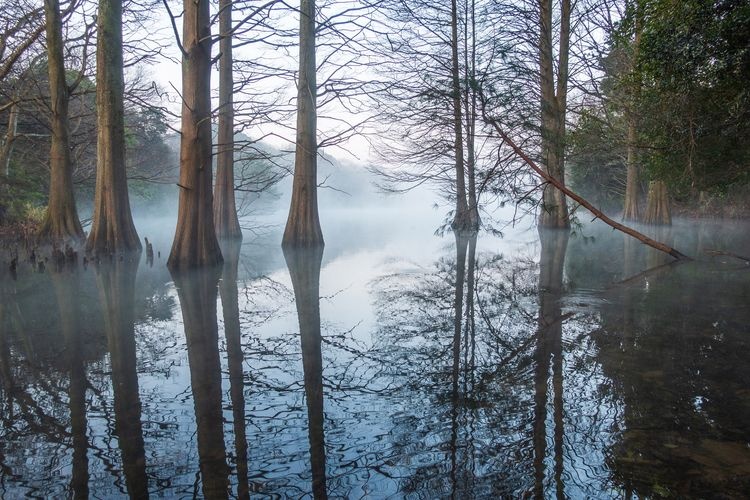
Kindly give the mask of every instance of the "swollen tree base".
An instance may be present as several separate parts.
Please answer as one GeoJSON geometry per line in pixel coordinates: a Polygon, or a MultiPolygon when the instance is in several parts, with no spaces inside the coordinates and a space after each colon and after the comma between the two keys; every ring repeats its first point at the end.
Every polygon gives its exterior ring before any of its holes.
{"type": "Polygon", "coordinates": [[[663,181],[651,181],[649,185],[646,210],[644,216],[644,223],[654,225],[671,225],[671,217],[668,192],[666,185],[663,181]]]}

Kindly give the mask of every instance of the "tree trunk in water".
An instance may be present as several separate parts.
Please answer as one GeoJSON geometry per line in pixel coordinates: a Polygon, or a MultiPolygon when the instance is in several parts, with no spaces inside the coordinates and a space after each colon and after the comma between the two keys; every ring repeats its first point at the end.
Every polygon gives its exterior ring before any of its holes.
{"type": "Polygon", "coordinates": [[[638,195],[638,185],[639,171],[637,161],[637,155],[635,143],[637,138],[635,119],[631,114],[628,125],[627,164],[627,176],[623,216],[624,220],[639,221],[638,195]]]}
{"type": "MultiPolygon", "coordinates": [[[[555,90],[552,37],[552,0],[539,0],[540,12],[539,60],[540,74],[541,98],[541,150],[546,172],[564,185],[565,116],[567,103],[568,62],[570,23],[570,0],[562,0],[559,48],[559,59],[557,65],[557,90],[555,90]]],[[[544,189],[539,223],[540,227],[555,228],[570,228],[565,195],[547,184],[544,189]]]]}
{"type": "Polygon", "coordinates": [[[291,205],[281,246],[290,247],[315,247],[325,245],[319,221],[317,199],[317,133],[315,31],[315,0],[301,0],[300,15],[300,58],[297,106],[297,121],[295,167],[291,205]]]}
{"type": "Polygon", "coordinates": [[[460,78],[458,52],[458,23],[457,0],[451,0],[451,32],[452,68],[452,103],[454,115],[454,131],[455,137],[454,141],[456,188],[456,206],[452,228],[459,230],[465,230],[470,229],[471,223],[466,193],[464,163],[463,138],[463,127],[461,103],[460,78]]]}
{"type": "Polygon", "coordinates": [[[319,287],[323,246],[302,249],[294,248],[284,248],[284,255],[288,268],[294,292],[299,324],[305,394],[308,416],[308,430],[313,499],[327,499],[325,442],[324,427],[324,398],[322,378],[323,369],[321,343],[319,287]]]}
{"type": "Polygon", "coordinates": [[[40,240],[57,241],[72,240],[79,241],[83,239],[84,235],[78,216],[73,189],[72,166],[70,154],[68,113],[69,91],[66,81],[63,52],[62,29],[62,19],[59,6],[59,0],[44,0],[46,22],[51,120],[50,176],[49,197],[47,212],[39,232],[40,240]]]}
{"type": "Polygon", "coordinates": [[[213,218],[211,108],[210,89],[211,55],[210,5],[208,0],[184,0],[183,29],[182,91],[183,95],[180,156],[179,205],[176,233],[167,265],[171,270],[217,265],[223,261],[215,230],[213,218]]]}
{"type": "Polygon", "coordinates": [[[232,15],[232,0],[221,0],[219,6],[220,10],[219,19],[221,41],[220,42],[219,79],[219,98],[217,160],[217,170],[214,197],[214,221],[218,239],[242,239],[242,234],[237,214],[234,187],[234,125],[233,94],[232,15]]]}
{"type": "MultiPolygon", "coordinates": [[[[638,159],[636,146],[637,142],[637,120],[635,110],[638,95],[640,92],[640,84],[636,83],[631,95],[630,100],[628,114],[627,151],[627,176],[623,215],[624,220],[638,221],[640,217],[638,204],[639,192],[639,176],[638,159]]],[[[633,53],[631,57],[631,72],[635,73],[635,66],[639,50],[642,24],[640,18],[639,5],[636,1],[636,8],[635,33],[633,43],[633,53]]]]}
{"type": "Polygon", "coordinates": [[[97,254],[107,254],[140,250],[141,244],[132,219],[129,201],[125,157],[124,98],[124,87],[122,41],[122,0],[100,0],[97,21],[97,63],[96,86],[97,121],[97,165],[94,207],[92,226],[86,246],[87,251],[97,254]]]}
{"type": "Polygon", "coordinates": [[[644,215],[644,223],[655,225],[671,225],[671,219],[668,190],[666,185],[662,180],[650,181],[648,194],[646,211],[644,215]]]}

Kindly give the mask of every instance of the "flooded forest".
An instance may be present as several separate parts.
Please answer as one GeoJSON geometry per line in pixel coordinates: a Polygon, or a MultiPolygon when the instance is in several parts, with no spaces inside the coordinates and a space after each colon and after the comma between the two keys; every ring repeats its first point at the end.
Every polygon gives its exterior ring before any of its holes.
{"type": "Polygon", "coordinates": [[[706,498],[746,498],[750,489],[750,5],[746,0],[269,0],[0,0],[0,498],[706,498]]]}

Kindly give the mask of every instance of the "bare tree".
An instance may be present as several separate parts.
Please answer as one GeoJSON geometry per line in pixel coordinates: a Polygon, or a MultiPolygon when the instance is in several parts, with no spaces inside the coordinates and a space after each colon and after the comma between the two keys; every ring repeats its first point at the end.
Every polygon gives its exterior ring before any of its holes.
{"type": "Polygon", "coordinates": [[[219,98],[216,184],[214,190],[214,223],[217,235],[221,239],[241,239],[242,235],[236,207],[234,185],[234,110],[233,93],[234,89],[232,44],[233,40],[232,31],[232,0],[221,0],[219,6],[220,11],[219,16],[220,51],[219,68],[219,98]]]}
{"type": "Polygon", "coordinates": [[[58,0],[44,0],[45,11],[48,55],[48,69],[50,88],[51,125],[50,170],[50,188],[48,209],[43,223],[39,231],[39,237],[44,240],[82,240],[84,235],[78,216],[73,190],[71,157],[70,157],[68,111],[69,93],[63,56],[62,17],[58,0]]]}
{"type": "Polygon", "coordinates": [[[282,242],[283,246],[313,247],[325,245],[319,221],[317,201],[317,131],[315,34],[316,29],[314,0],[301,0],[300,15],[299,50],[299,64],[295,166],[291,204],[282,242]]]}
{"type": "MultiPolygon", "coordinates": [[[[541,102],[541,131],[543,164],[547,173],[564,184],[565,146],[569,48],[571,4],[570,0],[561,0],[560,28],[558,40],[557,61],[554,60],[553,39],[553,0],[539,0],[539,74],[541,102]]],[[[551,186],[545,186],[539,222],[540,227],[569,228],[568,211],[564,194],[551,186]]]]}
{"type": "Polygon", "coordinates": [[[182,55],[182,110],[180,156],[179,203],[177,227],[167,267],[177,269],[216,265],[223,261],[215,230],[213,212],[212,172],[211,105],[210,93],[211,47],[210,5],[208,0],[184,0],[182,55]]]}
{"type": "Polygon", "coordinates": [[[96,95],[97,111],[97,167],[93,222],[86,246],[87,250],[99,254],[141,250],[141,244],[133,223],[130,207],[126,171],[124,107],[124,87],[122,33],[122,0],[100,0],[98,12],[96,95]]]}

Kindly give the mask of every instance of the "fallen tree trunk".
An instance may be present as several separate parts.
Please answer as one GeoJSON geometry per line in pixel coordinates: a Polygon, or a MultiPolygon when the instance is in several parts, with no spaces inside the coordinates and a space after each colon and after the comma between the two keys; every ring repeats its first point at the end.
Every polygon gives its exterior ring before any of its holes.
{"type": "Polygon", "coordinates": [[[589,202],[565,186],[552,176],[548,174],[539,166],[505,133],[496,120],[489,118],[486,114],[483,107],[482,111],[484,120],[492,126],[505,143],[509,145],[520,158],[530,167],[535,171],[537,175],[588,210],[604,222],[615,229],[629,235],[647,245],[655,249],[665,253],[679,260],[691,260],[691,258],[683,254],[677,250],[665,244],[655,240],[631,228],[612,219],[596,208],[589,202]]]}

